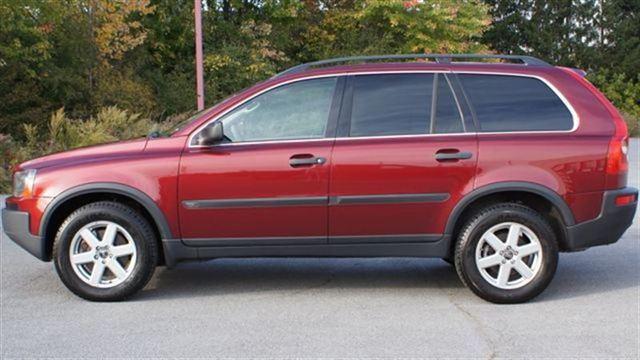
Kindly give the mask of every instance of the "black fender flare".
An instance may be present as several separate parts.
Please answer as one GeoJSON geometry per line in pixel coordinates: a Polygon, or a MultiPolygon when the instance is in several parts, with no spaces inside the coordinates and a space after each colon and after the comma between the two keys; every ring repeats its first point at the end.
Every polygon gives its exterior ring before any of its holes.
{"type": "Polygon", "coordinates": [[[455,206],[450,215],[445,228],[445,234],[452,235],[455,229],[456,222],[467,207],[474,201],[484,196],[497,193],[509,191],[518,191],[532,193],[543,197],[552,203],[558,210],[563,220],[565,226],[570,226],[575,224],[575,219],[573,213],[567,204],[557,192],[545,186],[534,183],[526,182],[499,182],[480,187],[465,195],[455,206]]]}
{"type": "Polygon", "coordinates": [[[160,236],[164,239],[169,239],[173,238],[169,225],[163,213],[153,199],[143,192],[132,187],[118,183],[103,182],[97,183],[89,183],[70,188],[55,196],[51,202],[46,207],[40,223],[39,235],[44,238],[46,235],[46,231],[53,215],[60,205],[73,198],[83,195],[95,193],[112,193],[124,196],[129,197],[141,204],[149,213],[157,226],[160,236]]]}

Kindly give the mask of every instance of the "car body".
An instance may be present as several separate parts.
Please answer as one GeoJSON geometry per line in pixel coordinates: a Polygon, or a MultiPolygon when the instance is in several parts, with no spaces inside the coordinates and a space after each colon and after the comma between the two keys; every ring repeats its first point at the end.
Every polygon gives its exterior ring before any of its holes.
{"type": "MultiPolygon", "coordinates": [[[[576,251],[617,241],[632,223],[637,203],[637,190],[626,186],[626,128],[616,109],[578,71],[525,60],[524,64],[453,62],[366,62],[362,64],[309,67],[276,76],[241,92],[212,107],[167,137],[145,138],[73,150],[27,161],[15,169],[26,178],[23,192],[8,198],[2,217],[6,234],[40,260],[49,261],[54,257],[54,243],[66,218],[80,207],[100,201],[118,202],[134,210],[149,224],[158,243],[158,262],[170,267],[181,261],[227,257],[283,256],[332,257],[406,256],[454,258],[463,225],[479,210],[492,204],[517,203],[535,211],[551,229],[557,251],[576,251]],[[208,144],[208,132],[224,131],[227,137],[208,144]]],[[[485,297],[501,303],[518,300],[507,296],[503,300],[485,297]]]]}

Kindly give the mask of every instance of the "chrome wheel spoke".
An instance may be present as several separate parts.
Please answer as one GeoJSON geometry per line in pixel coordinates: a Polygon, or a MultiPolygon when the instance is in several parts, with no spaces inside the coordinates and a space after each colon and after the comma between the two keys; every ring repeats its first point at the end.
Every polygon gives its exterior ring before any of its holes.
{"type": "Polygon", "coordinates": [[[107,266],[112,273],[119,279],[123,279],[126,278],[127,274],[126,270],[122,267],[118,261],[112,259],[108,263],[107,261],[107,266]]]}
{"type": "Polygon", "coordinates": [[[510,225],[506,243],[506,245],[510,246],[514,249],[516,247],[521,234],[521,226],[518,224],[514,223],[510,225]]]}
{"type": "Polygon", "coordinates": [[[486,241],[496,252],[502,250],[505,246],[505,244],[494,234],[490,232],[488,232],[484,234],[482,239],[486,241]]]}
{"type": "Polygon", "coordinates": [[[130,255],[134,253],[135,249],[135,245],[131,243],[129,243],[129,244],[117,246],[111,248],[111,253],[112,253],[114,257],[118,257],[130,255]]]}
{"type": "Polygon", "coordinates": [[[90,284],[95,286],[96,285],[100,284],[101,281],[104,273],[105,267],[105,265],[100,261],[95,261],[94,264],[89,281],[90,284]]]}
{"type": "Polygon", "coordinates": [[[84,264],[93,262],[95,260],[94,256],[95,252],[93,251],[89,251],[85,252],[76,254],[71,257],[71,262],[74,264],[84,264]]]}
{"type": "Polygon", "coordinates": [[[117,227],[115,224],[111,223],[109,224],[108,224],[103,235],[102,239],[102,243],[106,245],[112,245],[116,237],[117,233],[117,227]]]}
{"type": "Polygon", "coordinates": [[[522,261],[521,260],[517,260],[514,265],[514,269],[521,275],[525,278],[528,279],[532,278],[534,275],[533,271],[522,261]]]}
{"type": "Polygon", "coordinates": [[[498,275],[496,280],[498,285],[503,287],[507,285],[511,271],[512,268],[510,263],[505,263],[507,264],[502,264],[499,269],[498,275]]]}
{"type": "Polygon", "coordinates": [[[80,235],[85,242],[93,249],[94,249],[99,245],[100,241],[89,229],[85,228],[80,231],[80,235]]]}
{"type": "Polygon", "coordinates": [[[503,258],[502,256],[497,253],[482,258],[477,261],[477,265],[481,268],[485,268],[494,266],[500,264],[503,258]]]}
{"type": "Polygon", "coordinates": [[[518,253],[518,255],[522,258],[538,252],[541,250],[541,246],[537,243],[530,243],[520,247],[517,249],[518,253]]]}

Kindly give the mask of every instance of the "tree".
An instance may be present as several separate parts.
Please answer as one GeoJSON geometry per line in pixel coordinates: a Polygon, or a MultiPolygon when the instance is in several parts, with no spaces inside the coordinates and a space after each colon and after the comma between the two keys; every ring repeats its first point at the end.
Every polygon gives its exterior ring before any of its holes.
{"type": "Polygon", "coordinates": [[[53,55],[54,45],[50,37],[54,25],[62,15],[63,9],[55,4],[42,3],[36,0],[22,0],[11,2],[0,2],[0,37],[0,133],[14,131],[24,122],[29,122],[34,116],[38,118],[41,113],[50,111],[48,96],[43,93],[43,85],[39,78],[46,72],[47,66],[53,55]]]}
{"type": "Polygon", "coordinates": [[[640,71],[640,0],[601,0],[599,29],[601,38],[599,50],[598,64],[601,68],[605,68],[614,73],[622,73],[630,80],[635,80],[634,78],[640,71]]]}
{"type": "Polygon", "coordinates": [[[0,22],[0,133],[17,133],[22,124],[43,123],[51,111],[64,106],[69,114],[76,117],[88,117],[99,106],[119,105],[147,113],[157,106],[149,86],[137,73],[136,62],[125,56],[138,48],[144,41],[146,34],[140,20],[153,10],[146,0],[133,1],[123,0],[70,0],[65,2],[55,1],[17,0],[0,3],[0,15],[5,21],[0,22]]]}
{"type": "MultiPolygon", "coordinates": [[[[0,15],[4,21],[0,25],[0,132],[18,133],[22,124],[44,124],[51,112],[61,107],[74,119],[87,119],[102,107],[115,105],[137,113],[142,112],[158,119],[192,109],[194,105],[193,48],[193,0],[13,0],[0,3],[0,15]]],[[[487,49],[477,40],[489,21],[486,7],[477,0],[402,1],[387,0],[203,0],[203,8],[207,102],[211,103],[297,63],[344,55],[429,52],[473,52],[487,49]]]]}
{"type": "Polygon", "coordinates": [[[487,0],[493,20],[492,24],[483,35],[483,42],[499,53],[508,54],[523,54],[536,56],[557,64],[590,69],[596,56],[593,44],[597,39],[597,30],[594,25],[597,9],[595,0],[564,0],[548,1],[522,0],[518,1],[496,0],[487,0]]]}

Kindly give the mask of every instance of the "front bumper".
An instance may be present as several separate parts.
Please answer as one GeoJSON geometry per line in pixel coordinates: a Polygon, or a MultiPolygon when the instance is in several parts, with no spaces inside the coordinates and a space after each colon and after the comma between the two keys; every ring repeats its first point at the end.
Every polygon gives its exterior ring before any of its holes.
{"type": "Polygon", "coordinates": [[[578,251],[594,246],[610,244],[618,241],[627,229],[632,225],[638,201],[638,190],[634,188],[628,187],[624,189],[605,191],[601,211],[598,217],[592,220],[567,227],[565,247],[565,251],[578,251]],[[629,204],[619,206],[615,204],[616,197],[626,195],[635,195],[635,201],[629,204]]]}
{"type": "Polygon", "coordinates": [[[29,231],[29,213],[5,208],[2,211],[2,224],[3,230],[10,239],[39,259],[47,262],[45,244],[42,237],[33,235],[29,231]]]}

